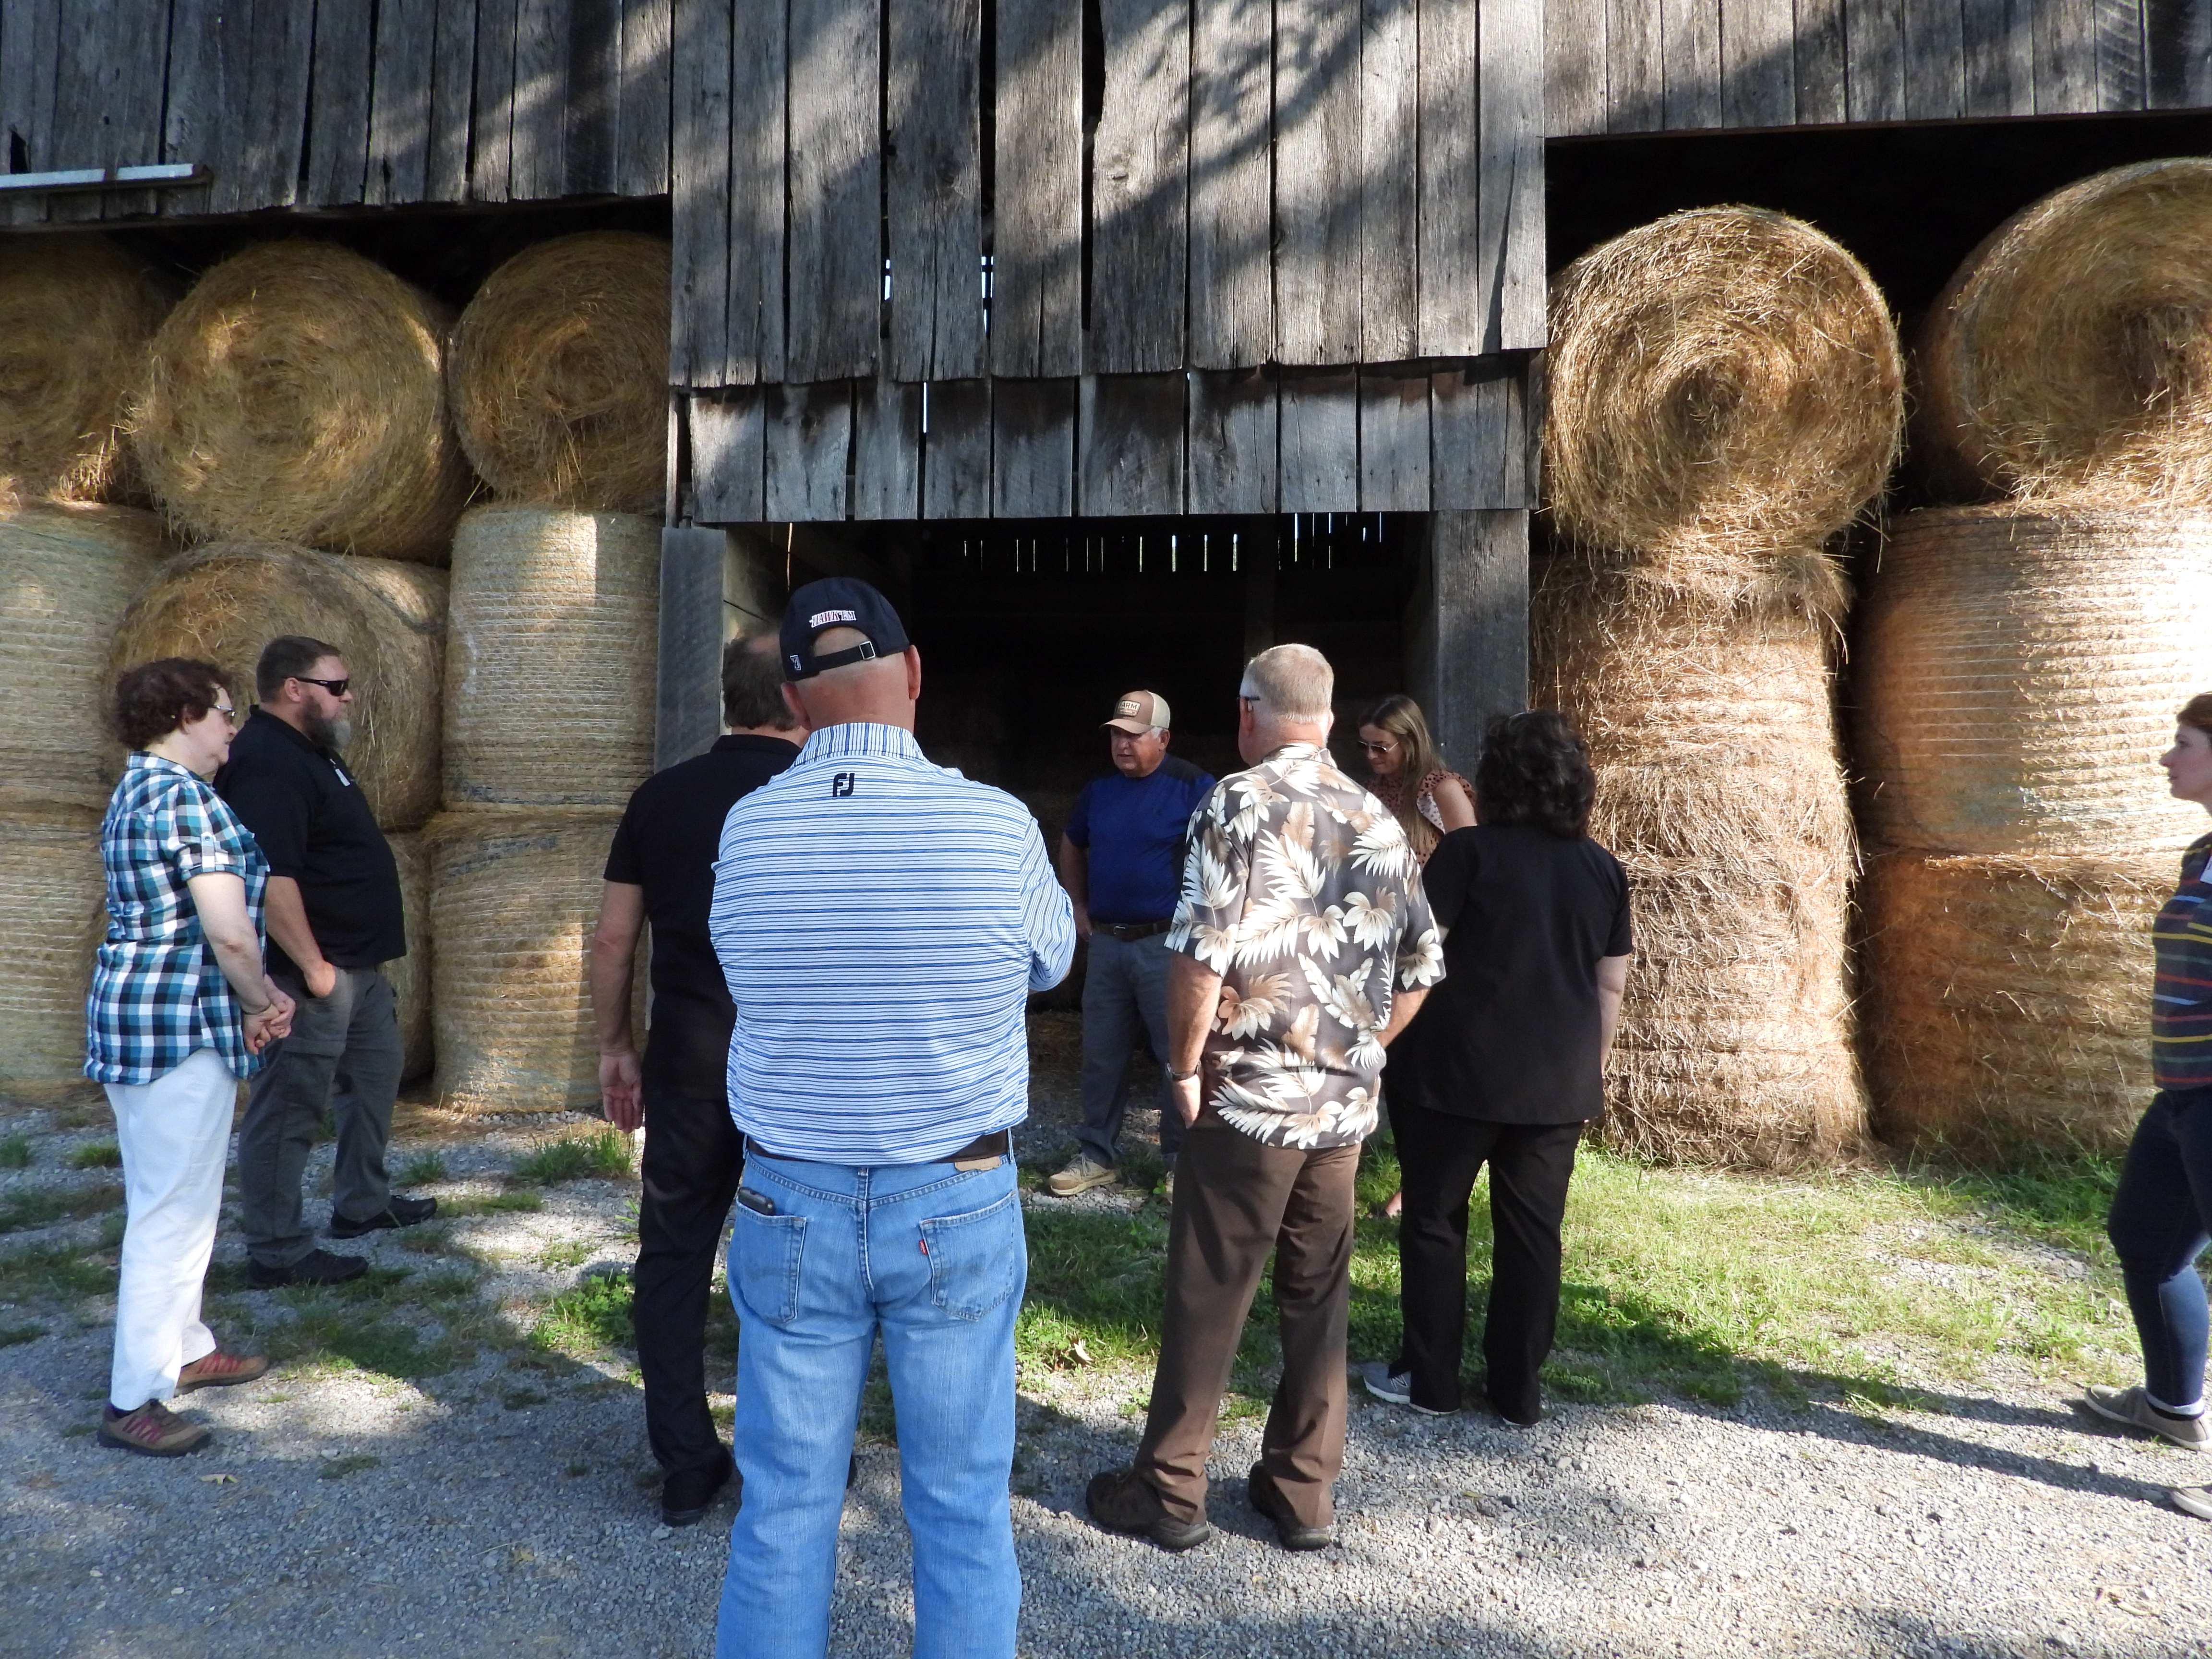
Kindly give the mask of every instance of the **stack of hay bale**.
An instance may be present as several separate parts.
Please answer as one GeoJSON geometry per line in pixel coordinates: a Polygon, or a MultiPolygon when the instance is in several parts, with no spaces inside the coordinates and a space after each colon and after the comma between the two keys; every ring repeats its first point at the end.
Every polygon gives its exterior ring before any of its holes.
{"type": "Polygon", "coordinates": [[[108,640],[129,599],[169,549],[159,519],[123,503],[136,493],[122,429],[150,337],[168,303],[147,271],[98,234],[17,239],[0,245],[0,697],[9,713],[0,723],[0,1104],[57,1099],[82,1090],[84,999],[106,914],[96,829],[121,759],[102,718],[108,640]]]}
{"type": "Polygon", "coordinates": [[[2178,879],[2179,850],[2209,827],[2201,809],[2170,799],[2154,758],[2168,743],[2179,705],[2212,681],[2212,272],[2202,252],[2212,216],[2212,162],[2186,159],[2121,168],[2057,191],[1998,229],[1967,261],[1931,313],[1920,356],[1926,438],[1948,483],[1998,501],[1915,513],[1898,522],[1870,592],[1858,664],[1859,756],[1870,780],[1865,951],[1875,1120],[1887,1138],[1994,1156],[2029,1145],[2066,1150],[2122,1145],[2148,1096],[2151,919],[2178,879]]]}
{"type": "Polygon", "coordinates": [[[1600,780],[1591,834],[1619,855],[1631,877],[1638,950],[1608,1083],[1607,1140],[1639,1154],[1692,1162],[1786,1168],[1836,1158],[1863,1139],[1866,1111],[1853,1045],[1846,916],[1856,852],[1832,707],[1832,661],[1848,593],[1827,546],[1880,493],[1898,448],[1902,416],[1900,355],[1884,301],[1856,261],[1809,227],[1771,211],[1729,207],[1676,214],[1589,252],[1560,275],[1553,296],[1545,474],[1557,544],[1538,574],[1533,605],[1533,702],[1573,714],[1587,738],[1600,780]]]}
{"type": "Polygon", "coordinates": [[[461,441],[475,468],[502,499],[465,513],[455,536],[445,703],[444,812],[429,828],[431,912],[440,940],[434,991],[441,1103],[466,1111],[595,1109],[599,1098],[586,970],[605,855],[622,805],[652,767],[659,551],[658,505],[664,488],[669,255],[665,243],[624,233],[589,233],[533,246],[500,268],[471,302],[454,332],[448,376],[461,441]]]}

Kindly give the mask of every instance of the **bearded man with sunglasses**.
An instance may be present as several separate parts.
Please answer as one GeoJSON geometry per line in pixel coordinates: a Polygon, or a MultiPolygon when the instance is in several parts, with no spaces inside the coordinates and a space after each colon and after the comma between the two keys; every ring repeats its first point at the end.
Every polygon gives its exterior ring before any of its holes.
{"type": "Polygon", "coordinates": [[[385,1159],[404,1057],[393,993],[381,965],[406,954],[399,882],[393,854],[344,758],[356,693],[338,648],[314,639],[283,635],[265,646],[256,670],[257,707],[234,739],[216,787],[258,842],[271,869],[265,899],[268,973],[298,1004],[290,1035],[275,1045],[252,1085],[238,1150],[240,1213],[253,1288],[342,1282],[367,1270],[364,1258],[321,1250],[303,1217],[303,1170],[325,1109],[333,1109],[337,1126],[330,1236],[342,1240],[428,1220],[436,1201],[392,1194],[385,1159]]]}

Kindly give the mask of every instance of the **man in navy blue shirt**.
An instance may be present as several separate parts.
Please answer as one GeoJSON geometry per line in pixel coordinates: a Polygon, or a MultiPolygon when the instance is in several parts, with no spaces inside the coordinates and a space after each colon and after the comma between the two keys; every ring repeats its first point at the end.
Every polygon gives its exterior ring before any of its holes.
{"type": "MultiPolygon", "coordinates": [[[[1168,975],[1172,957],[1164,941],[1177,906],[1190,817],[1215,785],[1213,777],[1168,754],[1170,716],[1167,702],[1155,693],[1138,690],[1121,697],[1106,725],[1115,772],[1087,785],[1078,799],[1060,848],[1059,872],[1072,898],[1078,934],[1089,943],[1083,997],[1082,1108],[1077,1155],[1048,1182],[1051,1193],[1068,1197],[1114,1181],[1131,1052],[1142,1030],[1156,1058],[1166,1054],[1168,975]]],[[[1171,1103],[1165,1068],[1158,1066],[1161,1150],[1170,1189],[1183,1125],[1171,1103]]]]}

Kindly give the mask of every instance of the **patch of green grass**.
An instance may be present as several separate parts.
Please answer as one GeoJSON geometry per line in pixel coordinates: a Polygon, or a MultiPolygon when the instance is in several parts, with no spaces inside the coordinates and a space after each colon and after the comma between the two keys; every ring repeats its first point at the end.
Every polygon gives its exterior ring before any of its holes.
{"type": "Polygon", "coordinates": [[[544,1200],[539,1194],[531,1192],[516,1192],[483,1195],[467,1195],[440,1202],[441,1218],[461,1218],[493,1213],[538,1212],[543,1209],[544,1200]]]}
{"type": "Polygon", "coordinates": [[[393,1177],[396,1184],[404,1187],[414,1187],[437,1183],[446,1179],[447,1167],[442,1153],[434,1149],[412,1154],[402,1162],[393,1177]]]}
{"type": "Polygon", "coordinates": [[[532,1331],[532,1341],[545,1352],[575,1360],[595,1358],[611,1352],[632,1352],[635,1338],[630,1319],[632,1285],[627,1273],[595,1273],[586,1277],[575,1286],[550,1299],[532,1331]]]}
{"type": "Polygon", "coordinates": [[[374,1455],[358,1454],[326,1459],[318,1469],[318,1478],[325,1480],[343,1479],[353,1474],[380,1467],[382,1460],[374,1455]]]}
{"type": "Polygon", "coordinates": [[[611,1127],[595,1133],[558,1139],[538,1147],[517,1160],[509,1177],[519,1183],[548,1185],[580,1179],[617,1179],[629,1177],[634,1172],[629,1139],[611,1127]]]}
{"type": "Polygon", "coordinates": [[[68,1303],[114,1292],[117,1280],[116,1263],[97,1254],[66,1245],[0,1252],[0,1303],[17,1304],[68,1303]]]}
{"type": "Polygon", "coordinates": [[[596,1247],[591,1241],[579,1239],[553,1241],[542,1248],[538,1255],[539,1265],[549,1269],[564,1269],[579,1266],[593,1254],[596,1247]]]}
{"type": "Polygon", "coordinates": [[[29,1138],[20,1133],[0,1137],[0,1169],[27,1169],[32,1162],[32,1148],[29,1138]]]}
{"type": "Polygon", "coordinates": [[[0,1199],[0,1233],[32,1230],[112,1210],[122,1205],[125,1196],[119,1185],[104,1185],[65,1191],[40,1190],[13,1194],[0,1199]]]}
{"type": "Polygon", "coordinates": [[[0,1347],[16,1346],[33,1341],[48,1334],[46,1327],[33,1323],[0,1326],[0,1347]]]}
{"type": "Polygon", "coordinates": [[[79,1170],[120,1167],[122,1158],[119,1145],[112,1140],[91,1143],[79,1147],[69,1156],[68,1163],[70,1167],[79,1170]]]}

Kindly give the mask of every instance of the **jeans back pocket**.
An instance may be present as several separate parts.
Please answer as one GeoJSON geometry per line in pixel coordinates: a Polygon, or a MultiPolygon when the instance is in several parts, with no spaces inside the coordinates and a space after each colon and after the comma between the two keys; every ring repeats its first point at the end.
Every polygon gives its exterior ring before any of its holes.
{"type": "Polygon", "coordinates": [[[730,1281],[743,1313],[748,1312],[780,1328],[795,1323],[799,1312],[801,1266],[806,1217],[792,1215],[763,1215],[744,1205],[736,1206],[730,1252],[730,1281]]]}
{"type": "Polygon", "coordinates": [[[977,1320],[1001,1304],[1019,1289],[1025,1277],[1026,1253],[1018,1191],[1009,1191],[991,1205],[968,1213],[923,1220],[919,1224],[929,1260],[933,1303],[939,1310],[955,1319],[977,1320]]]}

